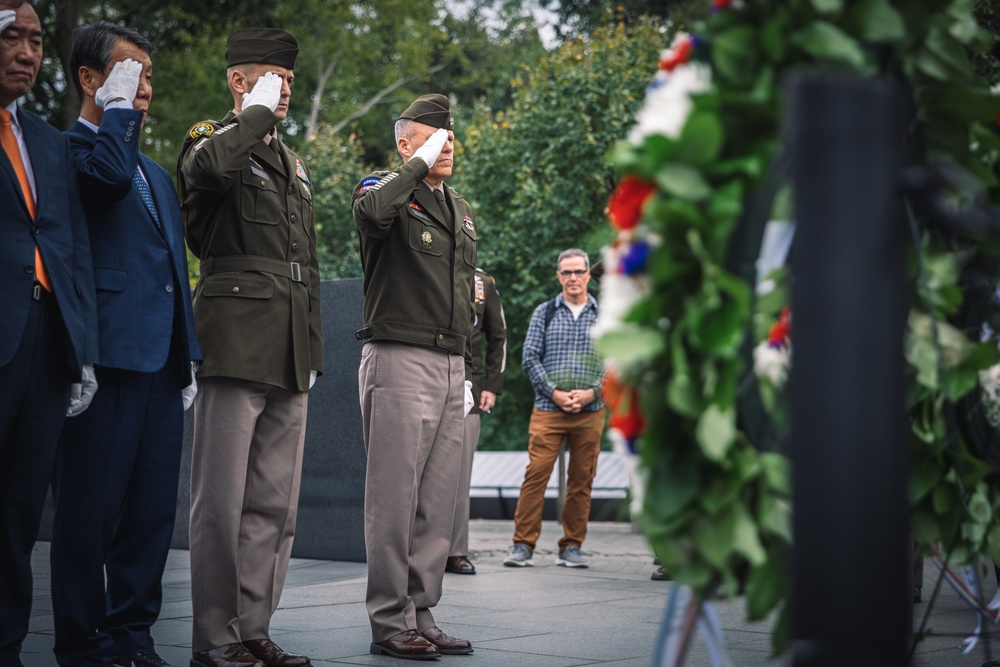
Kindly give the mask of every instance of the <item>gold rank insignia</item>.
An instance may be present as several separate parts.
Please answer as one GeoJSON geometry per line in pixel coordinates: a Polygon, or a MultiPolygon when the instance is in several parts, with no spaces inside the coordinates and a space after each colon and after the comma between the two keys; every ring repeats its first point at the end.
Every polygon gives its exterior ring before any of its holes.
{"type": "Polygon", "coordinates": [[[199,122],[193,126],[189,131],[189,137],[192,139],[197,139],[200,137],[210,137],[215,131],[214,126],[208,122],[199,122]]]}
{"type": "Polygon", "coordinates": [[[432,234],[428,231],[424,231],[421,236],[422,243],[426,246],[430,246],[432,243],[432,234]]]}

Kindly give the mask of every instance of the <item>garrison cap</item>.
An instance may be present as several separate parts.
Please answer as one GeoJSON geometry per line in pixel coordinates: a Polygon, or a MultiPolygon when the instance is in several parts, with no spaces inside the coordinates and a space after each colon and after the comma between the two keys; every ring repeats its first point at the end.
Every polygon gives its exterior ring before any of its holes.
{"type": "Polygon", "coordinates": [[[234,31],[228,38],[226,49],[227,66],[246,64],[265,64],[283,67],[290,70],[294,68],[295,60],[299,50],[296,38],[291,34],[283,30],[267,28],[251,28],[234,31]]]}
{"type": "Polygon", "coordinates": [[[400,114],[399,119],[405,119],[417,122],[436,128],[453,129],[453,119],[450,114],[450,103],[447,96],[437,93],[424,95],[416,99],[404,112],[400,114]]]}

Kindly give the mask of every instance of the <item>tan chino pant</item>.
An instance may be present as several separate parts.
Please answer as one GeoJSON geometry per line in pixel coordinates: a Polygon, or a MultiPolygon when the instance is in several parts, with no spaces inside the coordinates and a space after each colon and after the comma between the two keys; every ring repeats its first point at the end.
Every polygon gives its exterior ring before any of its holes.
{"type": "Polygon", "coordinates": [[[581,546],[586,536],[591,500],[591,493],[605,421],[605,408],[591,412],[569,413],[558,411],[544,411],[534,408],[529,425],[529,461],[515,511],[515,532],[512,542],[526,544],[533,550],[537,543],[541,531],[544,494],[564,436],[567,440],[569,456],[566,497],[561,519],[564,535],[558,542],[559,552],[570,546],[581,546]]]}
{"type": "Polygon", "coordinates": [[[430,609],[440,600],[445,567],[450,543],[462,453],[464,397],[464,357],[440,350],[378,340],[364,345],[359,373],[359,390],[367,459],[365,506],[365,532],[368,569],[367,605],[374,642],[382,641],[407,630],[423,631],[435,625],[430,609]]]}
{"type": "Polygon", "coordinates": [[[191,490],[190,548],[193,614],[192,651],[198,652],[245,640],[269,638],[269,622],[279,603],[293,542],[298,502],[307,411],[307,393],[293,392],[268,384],[210,376],[200,380],[195,403],[191,490]]]}

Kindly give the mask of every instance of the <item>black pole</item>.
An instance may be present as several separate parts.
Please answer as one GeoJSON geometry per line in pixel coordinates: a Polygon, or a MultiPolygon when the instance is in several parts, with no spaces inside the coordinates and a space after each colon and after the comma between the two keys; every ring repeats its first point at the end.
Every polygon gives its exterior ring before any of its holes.
{"type": "Polygon", "coordinates": [[[898,201],[900,126],[892,87],[885,82],[810,74],[798,76],[789,87],[789,136],[794,152],[793,180],[796,233],[792,259],[793,357],[790,384],[794,551],[791,621],[795,667],[863,666],[894,667],[907,663],[910,559],[906,491],[907,467],[903,349],[906,314],[904,275],[905,230],[898,201]]]}

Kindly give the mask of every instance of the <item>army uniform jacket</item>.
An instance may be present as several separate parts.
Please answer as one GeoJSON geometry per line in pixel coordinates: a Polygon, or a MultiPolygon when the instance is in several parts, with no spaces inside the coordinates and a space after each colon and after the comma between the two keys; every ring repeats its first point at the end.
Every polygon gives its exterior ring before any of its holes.
{"type": "Polygon", "coordinates": [[[323,346],[320,311],[320,279],[316,251],[312,186],[304,163],[275,136],[269,145],[262,140],[274,127],[278,118],[265,106],[255,105],[236,115],[233,111],[221,121],[203,121],[190,129],[178,162],[178,181],[186,239],[193,253],[201,260],[201,275],[194,293],[195,321],[204,356],[199,375],[232,377],[271,384],[293,391],[308,391],[311,370],[323,371],[323,346]]]}
{"type": "Polygon", "coordinates": [[[359,237],[364,280],[364,328],[356,334],[361,340],[386,340],[439,348],[455,354],[467,355],[467,340],[472,320],[470,296],[477,255],[478,237],[474,215],[470,205],[450,187],[445,186],[445,199],[452,212],[453,223],[450,227],[445,223],[434,195],[423,181],[429,169],[421,159],[412,159],[395,172],[374,172],[360,182],[354,191],[352,208],[359,237]]]}
{"type": "Polygon", "coordinates": [[[467,358],[466,369],[466,379],[472,382],[474,402],[471,414],[480,413],[479,407],[481,394],[484,389],[498,395],[502,394],[503,386],[503,377],[506,361],[506,330],[505,319],[498,289],[492,276],[477,267],[475,271],[472,294],[473,320],[469,338],[471,353],[467,358]],[[485,366],[482,350],[484,339],[486,343],[485,366]]]}

